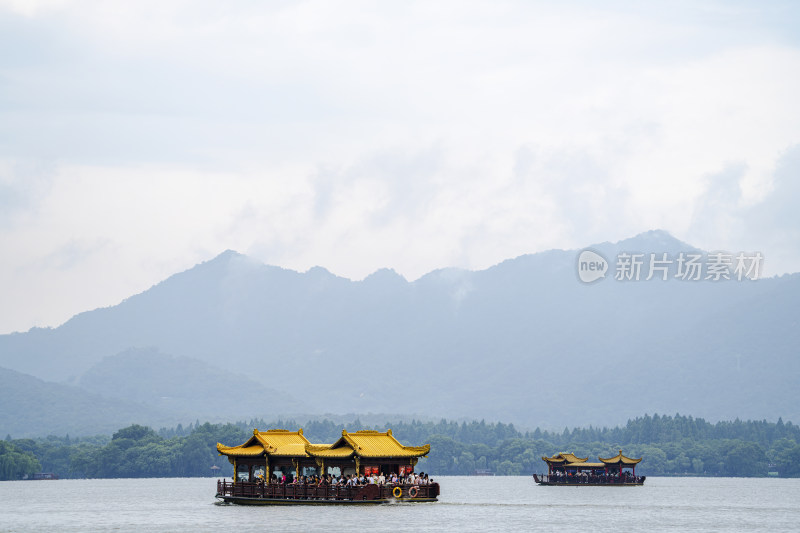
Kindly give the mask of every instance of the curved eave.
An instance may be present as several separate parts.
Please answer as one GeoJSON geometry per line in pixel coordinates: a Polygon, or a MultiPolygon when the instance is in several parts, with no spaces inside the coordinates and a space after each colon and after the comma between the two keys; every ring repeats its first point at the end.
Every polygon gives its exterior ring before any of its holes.
{"type": "Polygon", "coordinates": [[[423,457],[426,455],[422,454],[415,454],[395,455],[376,454],[372,455],[359,455],[360,458],[365,459],[409,459],[423,457]]]}
{"type": "Polygon", "coordinates": [[[259,445],[249,446],[241,446],[231,447],[220,444],[222,443],[217,443],[217,450],[219,454],[231,457],[256,457],[265,453],[265,451],[263,447],[259,445]]]}
{"type": "Polygon", "coordinates": [[[620,464],[633,465],[637,464],[642,461],[643,458],[636,459],[627,457],[623,455],[621,451],[618,455],[610,458],[604,458],[600,457],[599,460],[606,464],[620,464]]]}
{"type": "Polygon", "coordinates": [[[351,458],[354,454],[354,450],[348,447],[332,448],[312,445],[307,447],[306,450],[310,456],[328,459],[346,459],[351,458]]]}
{"type": "Polygon", "coordinates": [[[404,446],[404,451],[406,452],[405,456],[409,456],[413,455],[415,457],[419,457],[426,456],[430,451],[430,443],[422,446],[404,446]]]}
{"type": "Polygon", "coordinates": [[[376,458],[399,459],[421,457],[427,455],[430,450],[430,444],[417,447],[407,446],[403,446],[401,450],[397,450],[389,452],[365,452],[362,447],[356,451],[356,454],[365,458],[376,458]]]}
{"type": "Polygon", "coordinates": [[[584,458],[580,458],[571,453],[563,453],[563,452],[550,457],[543,456],[542,460],[551,464],[578,463],[586,462],[588,459],[588,457],[584,458]]]}
{"type": "Polygon", "coordinates": [[[352,433],[343,430],[342,436],[333,446],[334,448],[345,447],[352,448],[357,456],[365,458],[408,459],[427,455],[430,450],[430,443],[423,446],[405,446],[395,439],[391,431],[381,432],[370,430],[362,430],[352,433]]]}

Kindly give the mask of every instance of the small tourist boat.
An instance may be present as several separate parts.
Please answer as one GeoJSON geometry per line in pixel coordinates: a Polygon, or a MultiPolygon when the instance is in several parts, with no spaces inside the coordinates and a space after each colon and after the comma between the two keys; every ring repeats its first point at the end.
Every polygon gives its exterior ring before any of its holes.
{"type": "Polygon", "coordinates": [[[533,474],[536,483],[540,485],[571,486],[640,486],[644,484],[646,476],[636,476],[635,471],[636,465],[641,462],[642,458],[635,459],[624,456],[621,449],[617,455],[609,458],[599,458],[599,462],[587,462],[588,458],[580,458],[571,453],[559,453],[550,457],[541,457],[548,464],[548,475],[533,474]]]}
{"type": "Polygon", "coordinates": [[[34,473],[31,479],[36,480],[57,480],[60,478],[57,474],[49,472],[43,472],[39,473],[34,473]]]}
{"type": "Polygon", "coordinates": [[[430,445],[416,447],[402,445],[393,436],[391,430],[384,432],[372,431],[342,432],[342,436],[334,444],[313,444],[306,439],[302,429],[295,432],[279,429],[260,431],[256,429],[249,440],[238,446],[228,446],[218,443],[216,448],[220,454],[226,456],[234,468],[233,480],[218,480],[216,498],[225,503],[245,505],[278,505],[375,504],[398,502],[436,502],[439,494],[439,485],[429,480],[427,476],[414,474],[414,468],[420,457],[425,457],[430,452],[430,445]],[[328,478],[349,478],[364,476],[374,481],[363,485],[331,483],[328,478]],[[381,478],[390,480],[397,476],[398,482],[373,482],[381,478]],[[307,479],[320,479],[320,482],[310,483],[307,479]]]}

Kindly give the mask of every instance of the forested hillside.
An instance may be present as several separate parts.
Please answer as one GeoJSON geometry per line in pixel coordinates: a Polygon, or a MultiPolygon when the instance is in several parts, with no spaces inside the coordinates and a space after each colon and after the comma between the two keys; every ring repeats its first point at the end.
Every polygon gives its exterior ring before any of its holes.
{"type": "MultiPolygon", "coordinates": [[[[613,456],[622,448],[626,455],[645,458],[636,471],[646,475],[754,476],[778,475],[785,477],[800,477],[800,427],[789,422],[741,421],[710,423],[702,419],[678,415],[672,416],[646,415],[629,421],[625,426],[610,428],[575,428],[556,433],[544,431],[520,432],[511,424],[455,421],[392,423],[391,428],[397,439],[408,444],[431,443],[430,455],[419,462],[417,469],[435,475],[471,475],[482,469],[500,475],[526,475],[544,470],[543,456],[567,450],[581,456],[613,456]]],[[[341,434],[342,424],[328,420],[310,421],[302,425],[290,420],[273,421],[253,420],[234,424],[195,424],[156,431],[145,426],[135,425],[121,429],[109,437],[71,439],[67,437],[7,440],[0,449],[0,474],[5,479],[19,479],[40,469],[64,477],[172,477],[231,476],[231,465],[216,453],[216,442],[232,445],[242,444],[252,433],[252,429],[282,428],[295,430],[301,426],[311,442],[334,442],[341,434]]],[[[364,427],[357,420],[347,425],[348,429],[388,429],[386,425],[364,427]]]]}

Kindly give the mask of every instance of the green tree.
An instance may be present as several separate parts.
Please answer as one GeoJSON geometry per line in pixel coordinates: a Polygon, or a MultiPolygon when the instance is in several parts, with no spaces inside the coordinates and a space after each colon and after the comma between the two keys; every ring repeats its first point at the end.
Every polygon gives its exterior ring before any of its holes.
{"type": "Polygon", "coordinates": [[[458,469],[459,473],[465,475],[469,475],[473,473],[476,469],[475,459],[473,454],[468,451],[463,451],[458,459],[458,469]]]}
{"type": "Polygon", "coordinates": [[[776,459],[776,464],[778,468],[779,475],[782,477],[796,477],[800,476],[800,445],[796,444],[793,446],[784,448],[778,455],[776,459]]]}
{"type": "Polygon", "coordinates": [[[522,466],[509,460],[505,460],[500,463],[497,467],[497,473],[500,475],[520,475],[522,470],[522,466]]]}
{"type": "Polygon", "coordinates": [[[145,440],[162,440],[150,427],[148,427],[135,424],[119,430],[112,435],[112,441],[139,442],[145,440]]]}
{"type": "Polygon", "coordinates": [[[765,475],[767,470],[767,459],[765,454],[759,445],[753,442],[742,442],[740,441],[735,443],[725,457],[725,467],[728,474],[734,476],[758,476],[765,475]]]}
{"type": "Polygon", "coordinates": [[[41,471],[41,466],[39,462],[31,452],[18,449],[13,444],[4,441],[0,441],[0,480],[16,480],[31,476],[36,473],[41,471]]]}

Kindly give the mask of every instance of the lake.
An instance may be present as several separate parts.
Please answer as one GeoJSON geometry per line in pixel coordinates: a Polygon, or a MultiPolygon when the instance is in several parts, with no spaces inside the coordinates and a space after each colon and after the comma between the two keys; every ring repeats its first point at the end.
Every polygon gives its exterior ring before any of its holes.
{"type": "Polygon", "coordinates": [[[529,477],[437,477],[442,492],[439,503],[365,506],[325,506],[251,507],[215,504],[216,480],[205,478],[26,481],[0,482],[0,532],[120,532],[293,531],[340,531],[345,528],[368,531],[617,531],[621,529],[680,532],[761,531],[800,531],[800,479],[749,478],[648,478],[643,487],[540,487],[529,477]]]}

